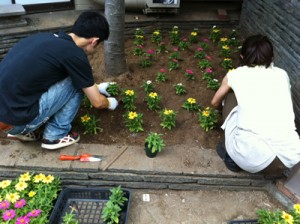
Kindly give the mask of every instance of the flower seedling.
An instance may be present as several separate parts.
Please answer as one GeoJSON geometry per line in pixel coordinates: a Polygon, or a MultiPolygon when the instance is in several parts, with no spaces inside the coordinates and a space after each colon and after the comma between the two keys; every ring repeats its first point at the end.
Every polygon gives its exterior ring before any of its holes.
{"type": "Polygon", "coordinates": [[[142,86],[147,94],[148,93],[149,93],[153,91],[154,90],[154,86],[152,81],[150,80],[146,81],[144,81],[142,85],[142,86]]]}
{"type": "Polygon", "coordinates": [[[203,72],[202,79],[207,81],[213,79],[214,75],[213,70],[210,66],[209,68],[206,68],[203,72]]]}
{"type": "Polygon", "coordinates": [[[178,44],[179,49],[183,51],[184,50],[185,50],[189,47],[189,43],[187,38],[182,38],[182,39],[178,44]]]}
{"type": "Polygon", "coordinates": [[[211,61],[206,58],[201,60],[198,62],[198,67],[203,70],[207,68],[213,67],[212,66],[212,65],[211,61]]]}
{"type": "Polygon", "coordinates": [[[173,45],[177,45],[180,41],[180,36],[179,27],[177,26],[173,26],[172,30],[169,33],[170,43],[173,45]]]}
{"type": "Polygon", "coordinates": [[[135,132],[133,133],[144,131],[144,130],[142,126],[143,122],[142,117],[143,119],[143,114],[132,111],[129,111],[124,115],[125,119],[125,124],[127,128],[128,128],[130,132],[135,132]]]}
{"type": "Polygon", "coordinates": [[[143,50],[143,45],[138,45],[134,47],[132,51],[133,55],[140,56],[142,56],[145,52],[143,50]]]}
{"type": "Polygon", "coordinates": [[[222,62],[221,61],[221,66],[226,69],[232,69],[233,67],[233,63],[231,58],[224,58],[222,62]]]}
{"type": "Polygon", "coordinates": [[[137,98],[135,94],[134,90],[126,89],[128,90],[123,90],[122,95],[123,99],[122,97],[122,101],[124,104],[124,108],[128,110],[134,110],[136,108],[135,103],[136,98],[137,98]]]}
{"type": "Polygon", "coordinates": [[[76,220],[76,216],[73,212],[72,210],[70,213],[66,213],[63,217],[63,223],[61,224],[78,224],[80,223],[76,220]]]}
{"type": "Polygon", "coordinates": [[[139,46],[140,45],[144,45],[144,36],[142,35],[135,35],[134,45],[139,46]]]}
{"type": "Polygon", "coordinates": [[[199,120],[201,128],[202,128],[207,132],[215,127],[218,121],[218,112],[215,110],[209,107],[206,107],[204,110],[199,112],[199,120]]]}
{"type": "Polygon", "coordinates": [[[147,96],[147,104],[149,109],[151,110],[158,111],[156,110],[160,109],[159,102],[160,104],[161,99],[159,95],[155,92],[150,92],[147,96]]]}
{"type": "Polygon", "coordinates": [[[145,140],[146,144],[147,144],[148,148],[150,148],[152,153],[159,152],[161,152],[165,147],[166,146],[162,137],[164,135],[158,133],[150,132],[145,140]]]}
{"type": "Polygon", "coordinates": [[[177,59],[178,60],[180,56],[180,54],[177,47],[175,47],[174,46],[173,51],[170,55],[169,58],[170,60],[175,59],[177,59]]]}
{"type": "Polygon", "coordinates": [[[177,125],[175,123],[177,112],[173,111],[175,110],[170,110],[167,109],[163,110],[160,114],[162,117],[162,121],[160,125],[165,129],[171,130],[171,129],[177,125]]]}
{"type": "Polygon", "coordinates": [[[110,82],[107,88],[107,92],[112,96],[117,96],[119,94],[120,90],[119,85],[115,82],[110,82]]]}
{"type": "Polygon", "coordinates": [[[179,68],[180,67],[179,64],[178,60],[174,58],[174,60],[173,58],[170,62],[169,60],[169,71],[175,70],[179,68]]]}
{"type": "Polygon", "coordinates": [[[218,79],[213,78],[213,79],[206,80],[208,81],[207,86],[208,89],[217,90],[220,86],[220,81],[219,83],[218,79]]]}
{"type": "Polygon", "coordinates": [[[160,82],[166,82],[168,78],[167,79],[166,70],[163,68],[161,68],[159,72],[158,72],[156,76],[156,80],[160,82]]]}
{"type": "Polygon", "coordinates": [[[125,197],[125,193],[121,188],[121,186],[117,186],[119,187],[115,187],[111,189],[110,190],[111,195],[110,195],[109,199],[111,202],[120,206],[124,206],[124,203],[129,200],[125,197]]]}
{"type": "Polygon", "coordinates": [[[177,94],[178,95],[182,95],[186,93],[187,92],[185,87],[182,83],[178,83],[174,85],[176,95],[177,94]]]}
{"type": "Polygon", "coordinates": [[[209,39],[208,38],[204,38],[203,41],[202,41],[199,43],[201,48],[203,48],[203,50],[207,50],[209,46],[208,41],[209,43],[209,39]]]}
{"type": "Polygon", "coordinates": [[[190,43],[197,43],[198,41],[198,29],[196,28],[190,33],[189,38],[190,43]]]}
{"type": "Polygon", "coordinates": [[[209,37],[213,42],[218,42],[221,36],[221,34],[220,29],[219,29],[215,26],[213,26],[210,32],[209,37]]]}
{"type": "Polygon", "coordinates": [[[89,114],[85,114],[85,115],[81,117],[81,122],[84,128],[84,133],[82,134],[97,134],[97,133],[102,131],[103,130],[99,127],[98,126],[99,119],[95,119],[97,118],[93,115],[89,114]]]}
{"type": "Polygon", "coordinates": [[[185,78],[188,80],[195,80],[195,76],[194,75],[193,70],[189,69],[187,69],[184,74],[185,78]]]}
{"type": "Polygon", "coordinates": [[[166,48],[166,43],[164,42],[160,42],[160,44],[158,44],[158,47],[156,52],[159,54],[160,53],[168,53],[167,49],[166,48]]]}
{"type": "Polygon", "coordinates": [[[200,105],[195,101],[197,100],[193,98],[189,98],[184,102],[185,103],[181,106],[185,109],[189,111],[198,111],[200,109],[200,105]]]}
{"type": "Polygon", "coordinates": [[[151,57],[149,57],[145,52],[141,58],[141,63],[140,63],[143,68],[146,68],[151,66],[152,64],[152,62],[151,57]]]}
{"type": "Polygon", "coordinates": [[[81,105],[85,108],[89,108],[89,109],[93,108],[93,107],[86,95],[84,95],[82,100],[81,105]]]}
{"type": "Polygon", "coordinates": [[[227,57],[229,57],[231,53],[230,47],[227,45],[223,45],[221,49],[221,51],[220,56],[227,57]]]}
{"type": "Polygon", "coordinates": [[[152,34],[151,39],[152,43],[154,43],[158,45],[160,44],[162,40],[162,36],[160,30],[155,30],[152,34]]]}
{"type": "Polygon", "coordinates": [[[194,58],[199,59],[204,59],[206,54],[205,53],[202,47],[199,47],[199,49],[198,47],[194,56],[194,58]]]}

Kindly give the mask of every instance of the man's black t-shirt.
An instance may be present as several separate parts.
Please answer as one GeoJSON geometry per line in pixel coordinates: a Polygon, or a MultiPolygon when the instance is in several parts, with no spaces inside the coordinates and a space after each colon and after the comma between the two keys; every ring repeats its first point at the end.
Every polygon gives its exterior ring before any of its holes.
{"type": "Polygon", "coordinates": [[[38,101],[42,94],[48,90],[50,86],[68,77],[70,77],[75,88],[79,89],[92,86],[94,82],[92,70],[87,57],[83,50],[77,46],[70,36],[61,31],[58,35],[47,33],[41,33],[33,35],[22,40],[14,46],[0,63],[0,121],[12,125],[23,125],[29,123],[38,115],[39,107],[38,101]]]}

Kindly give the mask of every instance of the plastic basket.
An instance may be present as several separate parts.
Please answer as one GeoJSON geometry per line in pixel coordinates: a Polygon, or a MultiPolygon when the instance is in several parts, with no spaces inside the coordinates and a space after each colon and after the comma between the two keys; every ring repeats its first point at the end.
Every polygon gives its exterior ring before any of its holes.
{"type": "MultiPolygon", "coordinates": [[[[49,219],[49,224],[60,224],[63,222],[63,218],[66,213],[71,213],[75,214],[76,220],[81,224],[100,224],[104,223],[101,217],[102,210],[106,202],[108,201],[111,194],[109,189],[79,188],[67,188],[62,190],[56,202],[49,219]]],[[[128,200],[124,204],[120,213],[119,222],[121,224],[126,224],[128,218],[130,199],[130,193],[127,189],[122,189],[125,195],[124,195],[128,200]]]]}
{"type": "Polygon", "coordinates": [[[232,220],[227,223],[229,224],[258,224],[258,220],[256,219],[249,219],[247,220],[232,220]]]}

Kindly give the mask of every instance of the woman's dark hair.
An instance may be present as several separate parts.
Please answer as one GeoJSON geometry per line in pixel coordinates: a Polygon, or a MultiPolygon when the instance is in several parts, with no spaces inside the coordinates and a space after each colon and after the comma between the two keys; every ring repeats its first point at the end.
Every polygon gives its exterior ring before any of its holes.
{"type": "Polygon", "coordinates": [[[81,13],[75,22],[72,28],[71,32],[75,34],[80,37],[88,38],[95,37],[99,37],[101,42],[102,41],[107,40],[109,36],[109,25],[105,17],[97,12],[93,11],[88,11],[81,13]]]}
{"type": "Polygon", "coordinates": [[[269,67],[273,59],[273,46],[271,42],[267,36],[259,35],[252,35],[254,36],[249,36],[244,42],[241,51],[241,64],[242,66],[246,66],[253,67],[257,65],[264,65],[266,68],[269,67]]]}

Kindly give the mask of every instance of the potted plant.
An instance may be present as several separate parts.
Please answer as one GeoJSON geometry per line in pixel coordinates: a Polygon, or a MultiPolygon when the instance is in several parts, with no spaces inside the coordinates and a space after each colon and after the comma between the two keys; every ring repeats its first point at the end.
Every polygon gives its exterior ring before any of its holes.
{"type": "Polygon", "coordinates": [[[150,158],[154,158],[157,154],[157,153],[162,151],[165,147],[165,145],[164,141],[162,137],[162,134],[154,133],[155,132],[150,132],[145,140],[145,149],[146,155],[150,158]]]}

